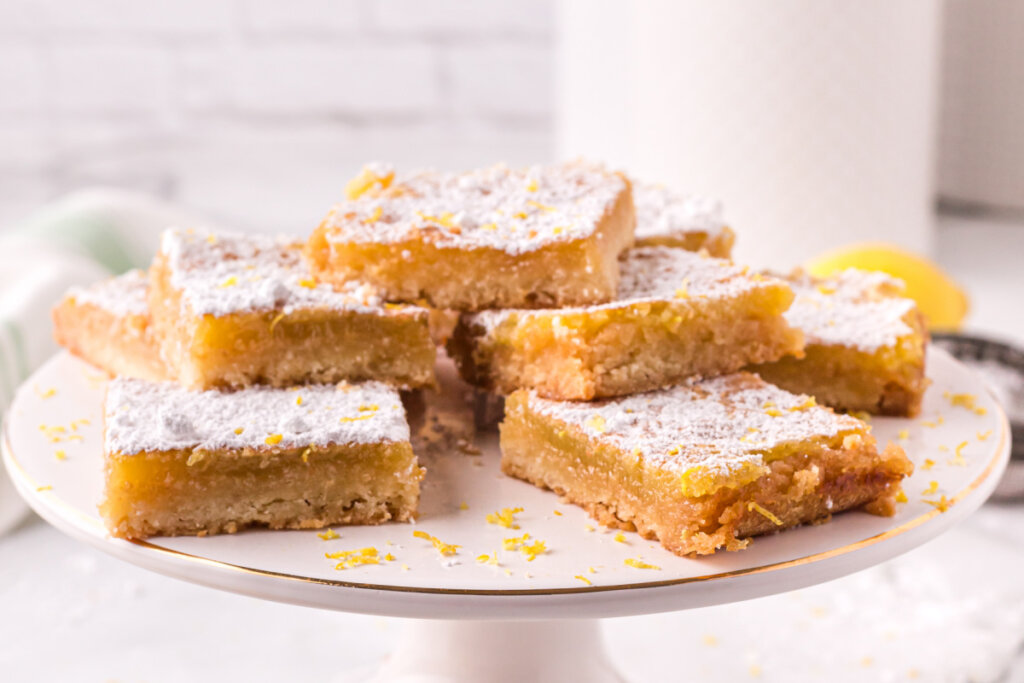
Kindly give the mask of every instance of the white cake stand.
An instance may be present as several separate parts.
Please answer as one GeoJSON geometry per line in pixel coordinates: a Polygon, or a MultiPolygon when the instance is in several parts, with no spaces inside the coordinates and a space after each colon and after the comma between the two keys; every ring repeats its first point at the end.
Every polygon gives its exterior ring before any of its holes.
{"type": "Polygon", "coordinates": [[[162,538],[133,542],[109,538],[96,511],[103,487],[101,403],[104,379],[93,368],[65,354],[54,357],[21,388],[6,418],[3,459],[20,493],[39,514],[56,527],[115,556],[166,575],[223,590],[304,606],[412,618],[408,633],[374,681],[621,681],[603,652],[598,627],[598,618],[688,609],[765,596],[831,580],[899,555],[938,535],[977,509],[992,492],[1008,460],[1010,434],[1006,417],[978,378],[942,351],[932,349],[929,360],[930,387],[920,419],[873,419],[878,441],[900,440],[918,469],[904,485],[909,500],[892,519],[856,512],[839,515],[829,524],[810,526],[755,540],[750,549],[700,559],[680,558],[635,535],[598,530],[579,508],[561,504],[556,496],[499,474],[496,438],[481,438],[482,456],[455,453],[428,458],[419,523],[335,529],[341,537],[323,541],[314,531],[253,531],[207,538],[162,538]],[[339,571],[325,553],[372,546],[395,560],[339,571]],[[520,552],[502,549],[502,540],[527,533],[545,542],[549,551],[530,561],[520,552]],[[505,507],[521,507],[515,530],[485,523],[485,514],[505,507]],[[460,547],[455,556],[441,556],[430,543],[412,536],[419,529],[460,547]],[[952,405],[951,394],[973,394],[978,410],[952,405]],[[635,557],[659,569],[638,569],[624,562],[635,557]],[[476,561],[483,554],[498,556],[498,565],[476,561]]]}

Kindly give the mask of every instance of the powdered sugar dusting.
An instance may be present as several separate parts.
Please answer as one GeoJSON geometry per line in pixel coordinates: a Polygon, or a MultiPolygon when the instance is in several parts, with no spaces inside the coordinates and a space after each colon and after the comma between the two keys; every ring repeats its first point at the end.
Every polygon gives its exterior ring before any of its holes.
{"type": "Polygon", "coordinates": [[[897,295],[903,288],[902,282],[882,273],[849,269],[829,278],[817,278],[799,272],[787,278],[797,297],[785,315],[788,322],[803,331],[808,344],[849,346],[867,352],[873,352],[880,348],[895,345],[901,337],[914,331],[902,320],[915,306],[914,301],[897,295]]]}
{"type": "Polygon", "coordinates": [[[109,382],[105,402],[105,448],[108,453],[130,454],[177,449],[197,450],[290,448],[356,443],[403,442],[409,440],[409,430],[404,409],[396,390],[382,383],[374,382],[335,385],[310,385],[295,389],[254,387],[232,392],[187,390],[173,383],[155,383],[129,378],[118,378],[109,382]]]}
{"type": "Polygon", "coordinates": [[[80,305],[90,305],[117,316],[125,316],[129,315],[144,316],[148,315],[147,293],[148,289],[148,278],[146,272],[139,270],[131,270],[123,274],[85,287],[72,287],[65,296],[72,298],[80,305]]]}
{"type": "MultiPolygon", "coordinates": [[[[460,174],[424,170],[397,177],[387,188],[371,191],[334,207],[325,221],[330,242],[391,243],[413,240],[428,241],[439,247],[462,249],[490,248],[516,254],[532,251],[555,242],[587,238],[595,234],[599,223],[627,186],[623,179],[599,166],[576,162],[516,169],[500,165],[460,174]]],[[[375,175],[385,175],[388,170],[374,164],[370,169],[375,175]]]]}
{"type": "Polygon", "coordinates": [[[789,393],[749,373],[737,373],[705,380],[695,379],[673,388],[594,402],[555,401],[541,398],[531,391],[528,400],[528,409],[581,429],[589,437],[637,454],[653,466],[683,472],[695,467],[726,474],[746,464],[764,465],[763,454],[769,449],[810,439],[864,431],[865,425],[858,420],[816,405],[806,396],[789,393]]]}
{"type": "Polygon", "coordinates": [[[633,195],[637,217],[636,236],[638,240],[643,239],[680,236],[685,233],[697,232],[709,234],[716,234],[727,228],[723,218],[722,204],[717,200],[697,195],[686,195],[674,192],[661,185],[642,183],[633,181],[633,195]]]}
{"type": "Polygon", "coordinates": [[[386,306],[375,288],[364,283],[350,282],[336,290],[327,284],[314,282],[301,253],[301,246],[287,239],[255,235],[205,232],[171,229],[163,233],[161,250],[169,265],[171,286],[181,291],[183,303],[193,315],[221,316],[238,313],[279,310],[287,315],[297,310],[319,308],[387,315],[428,315],[425,309],[409,306],[386,306]]]}
{"type": "Polygon", "coordinates": [[[526,320],[532,317],[623,308],[643,302],[662,301],[709,301],[734,298],[759,288],[786,286],[780,279],[748,273],[748,268],[734,265],[728,260],[713,258],[671,247],[639,247],[628,251],[620,261],[620,280],[616,297],[612,302],[587,307],[531,310],[489,310],[467,315],[465,321],[491,329],[514,316],[518,320],[526,320]]]}

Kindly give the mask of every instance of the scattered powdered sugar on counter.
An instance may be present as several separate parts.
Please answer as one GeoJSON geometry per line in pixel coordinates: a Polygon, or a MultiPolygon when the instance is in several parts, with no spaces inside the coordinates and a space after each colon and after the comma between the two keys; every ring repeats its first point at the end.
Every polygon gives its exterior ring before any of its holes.
{"type": "Polygon", "coordinates": [[[69,290],[66,296],[74,299],[77,304],[93,306],[118,316],[133,315],[148,316],[147,294],[148,290],[148,277],[144,271],[135,269],[123,274],[85,287],[74,287],[69,290]]]}
{"type": "Polygon", "coordinates": [[[709,257],[677,248],[659,247],[640,247],[629,250],[620,261],[620,279],[616,298],[612,302],[586,307],[573,307],[558,309],[523,310],[513,309],[483,311],[465,316],[466,321],[491,329],[513,316],[520,321],[539,316],[549,316],[623,308],[643,302],[668,301],[676,302],[714,300],[736,297],[759,288],[773,288],[785,285],[780,279],[749,273],[747,267],[737,266],[728,260],[709,257]]]}
{"type": "Polygon", "coordinates": [[[403,442],[409,440],[409,431],[404,408],[395,389],[378,382],[332,385],[310,385],[292,389],[253,387],[233,392],[187,390],[173,383],[155,383],[129,378],[118,378],[109,382],[105,402],[105,450],[109,453],[129,454],[177,449],[197,450],[290,448],[355,443],[403,442]]]}
{"type": "Polygon", "coordinates": [[[163,233],[161,253],[166,260],[171,286],[181,291],[183,303],[193,315],[223,316],[236,313],[279,310],[286,314],[303,309],[323,308],[335,310],[394,315],[427,315],[426,309],[412,306],[386,305],[375,288],[365,283],[348,282],[339,291],[327,284],[315,282],[301,253],[301,246],[286,238],[228,233],[212,233],[175,229],[163,233]]]}
{"type": "Polygon", "coordinates": [[[690,232],[717,233],[725,228],[722,205],[718,200],[696,195],[685,195],[674,192],[661,185],[633,181],[633,193],[637,223],[635,236],[639,239],[660,237],[671,237],[690,232]]]}
{"type": "Polygon", "coordinates": [[[913,332],[903,318],[916,307],[913,300],[897,295],[902,289],[902,283],[883,273],[848,269],[837,275],[827,278],[817,278],[800,273],[787,278],[797,298],[785,315],[789,324],[803,331],[808,344],[837,345],[849,346],[868,352],[896,344],[900,338],[913,332]]]}
{"type": "Polygon", "coordinates": [[[673,388],[595,402],[557,401],[540,398],[534,391],[529,394],[528,405],[531,410],[579,428],[589,437],[607,442],[627,452],[634,452],[653,465],[679,471],[697,467],[728,473],[745,464],[763,465],[762,452],[777,446],[818,437],[828,437],[864,431],[866,426],[858,420],[816,405],[810,397],[787,392],[749,373],[738,373],[705,380],[692,380],[673,388]]]}
{"type": "MultiPolygon", "coordinates": [[[[491,248],[515,255],[535,250],[555,242],[587,238],[595,234],[599,224],[628,186],[622,178],[600,166],[576,162],[516,169],[500,165],[459,174],[425,170],[397,177],[378,191],[371,191],[335,206],[325,220],[330,242],[391,243],[413,240],[429,241],[440,247],[463,249],[491,248]]],[[[391,170],[377,163],[363,172],[389,178],[391,170]]]]}

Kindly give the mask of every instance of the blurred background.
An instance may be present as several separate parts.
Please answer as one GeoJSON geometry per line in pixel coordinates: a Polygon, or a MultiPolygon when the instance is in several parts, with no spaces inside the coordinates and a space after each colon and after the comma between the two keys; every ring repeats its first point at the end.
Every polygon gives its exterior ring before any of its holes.
{"type": "MultiPolygon", "coordinates": [[[[307,234],[340,196],[345,182],[366,160],[457,169],[503,161],[520,165],[581,155],[610,163],[644,179],[720,198],[738,237],[736,259],[784,269],[855,241],[887,241],[937,262],[971,299],[965,331],[1023,343],[1024,158],[1024,3],[1013,0],[864,0],[773,0],[769,1],[465,0],[0,0],[0,233],[25,246],[57,225],[105,220],[137,246],[126,264],[148,253],[163,222],[201,217],[238,229],[307,234]]],[[[729,676],[770,680],[849,680],[1024,681],[1017,653],[1024,640],[1024,595],[1017,578],[1024,567],[1024,517],[1004,505],[898,563],[813,590],[690,615],[610,621],[607,627],[618,665],[637,680],[663,679],[678,645],[696,665],[723,675],[710,642],[738,641],[729,676]],[[784,637],[812,638],[796,664],[784,637]],[[759,645],[762,624],[783,624],[759,645]],[[991,571],[977,574],[977,557],[991,571]]],[[[271,605],[170,581],[104,557],[31,520],[0,541],[0,679],[36,680],[30,669],[58,642],[65,663],[47,662],[49,680],[217,680],[243,673],[252,680],[292,677],[296,661],[310,679],[327,678],[350,664],[376,664],[397,628],[389,621],[271,605]]],[[[0,294],[24,278],[37,261],[28,253],[0,264],[0,294]]]]}

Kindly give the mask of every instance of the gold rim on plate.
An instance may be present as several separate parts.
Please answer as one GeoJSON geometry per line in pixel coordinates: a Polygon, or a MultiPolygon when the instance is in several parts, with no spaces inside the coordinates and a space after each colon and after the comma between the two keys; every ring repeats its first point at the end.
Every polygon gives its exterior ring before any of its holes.
{"type": "MultiPolygon", "coordinates": [[[[859,550],[904,533],[943,513],[935,508],[885,532],[836,548],[802,557],[760,566],[692,577],[637,583],[542,589],[516,589],[502,590],[442,588],[365,583],[316,578],[253,568],[207,558],[163,547],[144,540],[107,538],[112,542],[125,542],[154,553],[171,556],[178,560],[208,566],[219,570],[297,582],[343,588],[434,595],[491,596],[549,596],[658,588],[758,574],[790,568],[832,558],[859,550]]],[[[1008,420],[1001,406],[996,401],[995,406],[1000,422],[1000,437],[992,458],[983,471],[966,487],[948,500],[950,506],[957,504],[973,492],[992,475],[1007,446],[1008,420]]],[[[3,450],[7,461],[28,491],[35,491],[37,485],[19,463],[10,444],[7,426],[9,415],[3,421],[3,450]]],[[[106,532],[101,521],[82,512],[54,495],[52,500],[69,513],[106,532]]]]}

